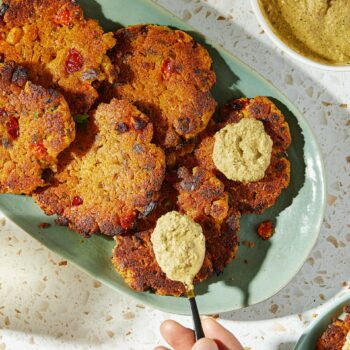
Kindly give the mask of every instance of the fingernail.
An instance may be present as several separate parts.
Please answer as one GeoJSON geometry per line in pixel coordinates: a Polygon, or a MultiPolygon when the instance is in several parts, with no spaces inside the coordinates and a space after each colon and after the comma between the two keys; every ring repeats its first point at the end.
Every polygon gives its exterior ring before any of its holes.
{"type": "Polygon", "coordinates": [[[196,343],[192,349],[193,350],[218,350],[218,348],[216,344],[213,340],[205,338],[204,338],[196,342],[196,343]]]}

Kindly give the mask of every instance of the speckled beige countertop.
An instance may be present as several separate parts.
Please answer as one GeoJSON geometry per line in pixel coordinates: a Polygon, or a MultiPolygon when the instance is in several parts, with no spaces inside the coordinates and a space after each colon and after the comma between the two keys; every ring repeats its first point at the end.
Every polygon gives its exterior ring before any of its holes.
{"type": "MultiPolygon", "coordinates": [[[[301,270],[291,283],[275,296],[261,304],[238,311],[220,315],[220,321],[237,335],[248,350],[290,350],[305,328],[322,310],[324,305],[344,291],[349,291],[350,277],[350,176],[350,73],[333,73],[320,71],[295,62],[275,48],[258,25],[253,14],[248,0],[157,0],[161,4],[225,47],[259,72],[290,98],[303,113],[311,125],[321,146],[328,174],[328,207],[318,242],[301,270]]],[[[92,349],[133,349],[137,350],[152,349],[160,340],[158,328],[161,322],[170,317],[191,326],[190,318],[170,315],[147,308],[119,294],[95,281],[46,249],[0,215],[0,350],[37,349],[43,350],[92,349]]]]}

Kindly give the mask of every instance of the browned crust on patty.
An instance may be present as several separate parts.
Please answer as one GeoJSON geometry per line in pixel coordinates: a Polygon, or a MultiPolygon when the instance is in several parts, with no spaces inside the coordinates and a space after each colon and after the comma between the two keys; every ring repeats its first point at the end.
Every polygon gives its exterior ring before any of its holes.
{"type": "Polygon", "coordinates": [[[177,210],[186,215],[201,225],[206,239],[206,249],[208,257],[212,263],[213,269],[217,274],[221,273],[224,269],[234,258],[238,249],[238,234],[240,230],[240,212],[234,208],[231,196],[225,191],[224,184],[211,172],[199,167],[190,168],[182,166],[177,172],[177,178],[171,178],[172,184],[178,192],[177,201],[177,210]]]}
{"type": "MultiPolygon", "coordinates": [[[[113,253],[112,261],[116,269],[122,276],[127,284],[136,291],[143,291],[150,290],[160,295],[170,295],[179,296],[185,293],[184,285],[180,282],[169,280],[161,270],[155,258],[151,241],[150,240],[152,230],[141,232],[134,235],[116,236],[116,246],[113,253]]],[[[196,278],[197,283],[207,278],[212,272],[212,268],[210,260],[206,257],[203,265],[196,278]]]]}
{"type": "Polygon", "coordinates": [[[179,182],[174,185],[179,193],[177,202],[181,212],[185,213],[193,219],[195,220],[205,216],[209,217],[220,223],[227,217],[229,209],[228,200],[228,195],[224,188],[224,184],[210,172],[200,167],[195,167],[191,169],[184,167],[180,167],[178,171],[179,182]]]}
{"type": "Polygon", "coordinates": [[[272,101],[268,98],[263,96],[258,96],[252,99],[246,98],[242,98],[230,101],[221,110],[221,122],[225,124],[235,123],[239,122],[242,118],[254,118],[263,122],[266,133],[269,134],[273,142],[273,146],[275,153],[288,150],[287,149],[291,143],[291,137],[288,124],[285,120],[285,117],[272,101]]]}
{"type": "Polygon", "coordinates": [[[90,19],[84,19],[82,10],[76,1],[66,0],[4,0],[2,7],[4,13],[0,21],[0,55],[6,60],[14,60],[29,69],[30,79],[35,83],[48,87],[54,84],[58,85],[69,104],[73,114],[87,112],[98,96],[95,86],[96,82],[107,80],[113,82],[115,75],[115,70],[106,54],[116,43],[112,33],[105,34],[97,21],[90,19]]]}
{"type": "Polygon", "coordinates": [[[162,215],[172,210],[176,210],[190,217],[201,225],[206,239],[206,257],[202,268],[196,278],[195,283],[203,281],[210,277],[213,273],[220,274],[229,263],[233,260],[237,253],[239,242],[238,234],[240,229],[240,213],[229,206],[227,193],[223,191],[222,183],[211,174],[202,169],[194,169],[190,171],[185,168],[180,168],[178,172],[168,173],[162,189],[159,204],[155,210],[148,218],[148,222],[142,221],[140,228],[147,228],[147,231],[140,232],[133,236],[117,236],[116,241],[116,246],[113,252],[113,257],[112,261],[116,269],[123,277],[128,285],[138,291],[151,290],[158,294],[179,296],[185,294],[185,287],[180,283],[169,280],[162,272],[155,259],[150,238],[157,220],[162,215]]]}
{"type": "Polygon", "coordinates": [[[290,161],[286,158],[273,155],[271,159],[271,162],[265,173],[264,178],[258,181],[250,183],[228,182],[227,187],[237,204],[239,210],[244,213],[252,213],[261,214],[268,208],[273,206],[280,195],[283,189],[287,188],[290,182],[290,161]]]}
{"type": "Polygon", "coordinates": [[[138,25],[118,30],[115,35],[117,43],[113,51],[113,60],[120,69],[119,79],[114,88],[114,93],[116,97],[129,99],[150,116],[156,126],[155,135],[156,142],[167,149],[177,150],[183,148],[187,140],[193,138],[206,127],[216,108],[216,103],[210,92],[216,80],[215,74],[211,68],[212,61],[206,49],[197,43],[187,34],[179,30],[173,30],[167,27],[152,25],[138,25]]]}
{"type": "MultiPolygon", "coordinates": [[[[112,261],[117,271],[124,279],[129,286],[137,291],[143,291],[150,290],[160,295],[168,295],[179,296],[185,294],[185,288],[182,283],[170,280],[166,276],[161,270],[155,258],[152,245],[150,239],[153,230],[149,230],[131,235],[120,235],[116,237],[116,247],[114,248],[112,261]]],[[[239,213],[231,213],[222,225],[207,217],[203,217],[196,221],[202,226],[206,241],[206,256],[202,267],[195,279],[196,284],[207,279],[214,273],[220,274],[227,265],[232,261],[236,254],[238,249],[239,213]]]]}
{"type": "Polygon", "coordinates": [[[342,350],[342,348],[345,343],[347,335],[350,331],[350,311],[349,306],[344,308],[344,312],[346,313],[345,320],[336,319],[330,324],[322,335],[319,339],[317,343],[316,350],[342,350]]]}
{"type": "Polygon", "coordinates": [[[75,137],[75,125],[66,102],[62,95],[53,89],[46,89],[29,81],[26,69],[12,62],[0,63],[0,193],[29,194],[37,188],[44,185],[43,172],[46,169],[56,170],[57,158],[60,153],[69,146],[75,137]]]}
{"type": "MultiPolygon", "coordinates": [[[[252,99],[243,98],[229,102],[221,111],[221,122],[213,124],[202,136],[201,140],[195,151],[195,158],[199,166],[203,167],[212,172],[225,184],[225,188],[231,193],[236,208],[243,213],[255,213],[260,214],[269,207],[273,206],[284,188],[287,188],[290,182],[290,163],[286,156],[285,152],[291,142],[289,127],[282,114],[272,102],[268,98],[260,96],[252,99]],[[229,180],[217,170],[213,161],[212,156],[214,144],[214,133],[230,123],[238,123],[243,118],[255,118],[262,121],[266,131],[271,137],[273,141],[273,150],[270,164],[266,171],[263,179],[254,182],[244,183],[229,180]]],[[[188,162],[188,159],[184,159],[181,163],[188,162]]]]}
{"type": "Polygon", "coordinates": [[[149,213],[159,198],[159,191],[163,181],[165,170],[165,159],[163,151],[152,143],[153,127],[147,116],[143,114],[127,101],[113,99],[110,104],[100,104],[96,112],[92,113],[86,126],[78,129],[76,141],[72,145],[60,158],[60,166],[57,175],[53,178],[51,186],[36,193],[34,197],[43,210],[49,215],[58,214],[69,227],[86,236],[99,232],[109,235],[114,235],[134,229],[138,219],[149,213]]]}

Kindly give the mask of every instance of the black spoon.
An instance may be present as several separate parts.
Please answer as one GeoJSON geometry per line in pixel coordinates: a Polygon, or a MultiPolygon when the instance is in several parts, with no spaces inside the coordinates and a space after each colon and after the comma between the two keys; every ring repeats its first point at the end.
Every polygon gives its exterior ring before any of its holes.
{"type": "Polygon", "coordinates": [[[200,339],[205,337],[203,330],[199,313],[195,297],[194,291],[193,289],[191,290],[187,290],[187,296],[189,300],[191,307],[192,315],[194,324],[196,341],[200,339]]]}

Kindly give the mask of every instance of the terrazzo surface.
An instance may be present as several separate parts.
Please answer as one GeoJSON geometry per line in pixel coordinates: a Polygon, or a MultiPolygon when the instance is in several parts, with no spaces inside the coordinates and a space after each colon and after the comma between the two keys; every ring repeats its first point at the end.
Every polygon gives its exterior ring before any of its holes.
{"type": "MultiPolygon", "coordinates": [[[[316,318],[333,299],[344,293],[350,293],[350,199],[350,73],[332,73],[310,68],[287,57],[273,45],[256,21],[248,0],[157,0],[159,4],[165,7],[223,46],[260,73],[286,95],[303,113],[310,124],[320,144],[324,158],[328,177],[328,204],[319,239],[302,269],[289,285],[269,300],[245,309],[219,315],[219,321],[236,334],[247,349],[258,350],[291,350],[298,338],[312,320],[316,318]]],[[[170,315],[148,308],[120,295],[84,274],[36,242],[0,214],[0,350],[35,349],[56,350],[81,349],[151,349],[161,341],[158,329],[163,320],[171,318],[190,326],[191,318],[170,315]]]]}

